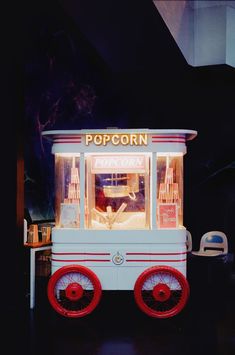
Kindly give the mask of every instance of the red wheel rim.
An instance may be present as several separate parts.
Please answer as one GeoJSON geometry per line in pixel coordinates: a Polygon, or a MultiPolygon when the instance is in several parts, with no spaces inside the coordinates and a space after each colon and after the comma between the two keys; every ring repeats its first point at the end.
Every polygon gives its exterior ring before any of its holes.
{"type": "Polygon", "coordinates": [[[65,266],[57,270],[50,278],[47,291],[49,301],[53,308],[60,314],[66,317],[71,317],[76,318],[85,316],[91,313],[99,303],[102,293],[100,281],[93,271],[83,266],[75,265],[68,265],[70,266],[65,266]]]}
{"type": "Polygon", "coordinates": [[[182,273],[172,267],[164,266],[154,266],[144,271],[138,278],[135,284],[134,293],[136,303],[143,312],[152,317],[161,318],[168,318],[177,315],[186,305],[189,295],[189,287],[188,282],[182,273]]]}

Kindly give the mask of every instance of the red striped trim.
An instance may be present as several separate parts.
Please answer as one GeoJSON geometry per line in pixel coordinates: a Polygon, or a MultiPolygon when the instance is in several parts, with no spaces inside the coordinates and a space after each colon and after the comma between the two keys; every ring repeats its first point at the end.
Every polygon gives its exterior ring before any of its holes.
{"type": "Polygon", "coordinates": [[[168,138],[166,139],[171,138],[185,138],[185,135],[155,135],[151,137],[154,138],[158,138],[156,139],[161,138],[168,138]]]}
{"type": "MultiPolygon", "coordinates": [[[[57,262],[111,262],[111,260],[107,259],[72,259],[74,260],[68,259],[70,260],[62,259],[56,259],[52,258],[51,260],[57,262]]],[[[188,259],[176,260],[145,260],[141,259],[137,260],[127,259],[126,262],[168,262],[172,263],[177,262],[184,262],[188,259]]]]}
{"type": "Polygon", "coordinates": [[[184,262],[188,259],[176,260],[158,260],[160,259],[156,260],[142,260],[144,259],[140,260],[142,259],[136,260],[138,259],[134,260],[136,259],[127,259],[126,262],[168,262],[172,263],[177,262],[184,262]]]}
{"type": "Polygon", "coordinates": [[[54,143],[81,143],[81,140],[54,140],[54,143]]]}
{"type": "Polygon", "coordinates": [[[84,252],[60,252],[62,253],[58,252],[52,252],[53,255],[110,255],[110,253],[96,253],[90,252],[92,253],[84,252]]]}
{"type": "Polygon", "coordinates": [[[183,140],[176,139],[178,140],[152,140],[152,143],[185,143],[185,140],[181,139],[183,140]]]}
{"type": "Polygon", "coordinates": [[[81,142],[81,139],[56,139],[53,141],[63,141],[67,142],[68,140],[68,142],[73,141],[77,141],[81,142]]]}
{"type": "Polygon", "coordinates": [[[129,253],[126,253],[126,255],[180,255],[187,254],[187,251],[183,252],[169,253],[141,253],[143,252],[139,253],[134,253],[136,252],[132,253],[133,252],[129,253]]]}
{"type": "Polygon", "coordinates": [[[157,138],[152,138],[152,140],[166,141],[173,140],[171,141],[180,140],[185,141],[185,138],[183,137],[171,137],[167,138],[169,137],[163,138],[161,138],[157,137],[159,138],[155,137],[157,138]]]}
{"type": "Polygon", "coordinates": [[[52,258],[51,260],[53,261],[60,262],[108,262],[112,261],[108,259],[73,259],[75,260],[68,259],[70,260],[62,259],[56,259],[52,258]]]}
{"type": "Polygon", "coordinates": [[[55,139],[81,139],[82,137],[83,136],[71,135],[58,135],[60,136],[55,136],[54,140],[55,139]]]}

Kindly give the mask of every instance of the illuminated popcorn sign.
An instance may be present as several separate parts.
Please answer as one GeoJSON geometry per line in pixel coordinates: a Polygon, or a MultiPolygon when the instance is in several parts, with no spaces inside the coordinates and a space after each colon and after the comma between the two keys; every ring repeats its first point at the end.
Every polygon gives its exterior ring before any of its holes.
{"type": "Polygon", "coordinates": [[[143,173],[146,171],[146,159],[144,155],[100,155],[98,156],[92,156],[92,160],[91,167],[92,173],[107,173],[111,172],[115,173],[116,172],[120,173],[125,172],[125,173],[129,172],[130,173],[134,172],[143,173]]]}
{"type": "Polygon", "coordinates": [[[88,146],[92,143],[96,145],[101,145],[106,146],[107,144],[111,144],[115,146],[119,145],[123,145],[125,146],[129,145],[134,146],[138,146],[147,145],[147,134],[141,133],[139,134],[86,134],[85,139],[85,144],[88,146]]]}

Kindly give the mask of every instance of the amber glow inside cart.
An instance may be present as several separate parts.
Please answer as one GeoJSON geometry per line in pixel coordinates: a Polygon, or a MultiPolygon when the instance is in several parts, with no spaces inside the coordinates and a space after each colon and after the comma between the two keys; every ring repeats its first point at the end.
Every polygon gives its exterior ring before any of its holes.
{"type": "Polygon", "coordinates": [[[186,143],[197,135],[196,131],[179,129],[156,130],[146,129],[105,129],[103,130],[63,130],[42,132],[43,136],[52,142],[52,152],[55,157],[55,226],[52,231],[52,265],[51,275],[48,285],[48,297],[51,305],[58,313],[66,317],[83,317],[92,312],[99,303],[103,291],[114,290],[126,290],[133,291],[133,297],[141,310],[151,317],[162,318],[173,317],[185,307],[189,294],[189,287],[186,275],[186,229],[183,225],[183,159],[186,152],[186,143]]]}

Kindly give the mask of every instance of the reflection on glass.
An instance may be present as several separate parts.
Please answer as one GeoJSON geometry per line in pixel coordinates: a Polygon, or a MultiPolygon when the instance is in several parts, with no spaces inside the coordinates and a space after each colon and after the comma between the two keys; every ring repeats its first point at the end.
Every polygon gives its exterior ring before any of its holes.
{"type": "Polygon", "coordinates": [[[183,155],[176,155],[169,153],[170,154],[158,155],[157,158],[157,220],[158,228],[178,228],[183,225],[183,155]]]}

